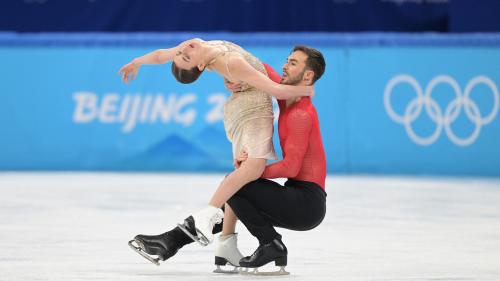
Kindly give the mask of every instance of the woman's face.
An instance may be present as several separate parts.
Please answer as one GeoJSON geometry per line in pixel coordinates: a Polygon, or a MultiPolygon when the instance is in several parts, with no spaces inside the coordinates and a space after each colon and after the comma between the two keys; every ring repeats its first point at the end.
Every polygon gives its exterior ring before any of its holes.
{"type": "Polygon", "coordinates": [[[188,44],[181,50],[176,54],[173,60],[174,62],[179,68],[188,70],[198,66],[200,64],[201,60],[201,46],[198,42],[193,42],[188,44]]]}

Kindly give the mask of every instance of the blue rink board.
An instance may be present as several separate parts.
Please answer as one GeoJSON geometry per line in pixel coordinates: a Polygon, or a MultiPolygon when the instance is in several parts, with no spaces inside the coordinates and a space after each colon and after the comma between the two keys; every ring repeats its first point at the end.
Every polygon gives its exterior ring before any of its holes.
{"type": "MultiPolygon", "coordinates": [[[[115,170],[207,172],[214,171],[230,171],[232,166],[230,145],[225,136],[222,120],[222,105],[228,94],[223,87],[222,79],[213,73],[205,73],[195,84],[180,85],[171,77],[169,65],[143,67],[135,81],[128,85],[122,84],[116,73],[120,67],[131,59],[157,48],[167,47],[193,34],[21,34],[0,34],[0,58],[2,62],[2,82],[0,86],[0,170],[115,170]]],[[[495,176],[500,176],[500,131],[498,86],[500,82],[500,35],[470,35],[450,36],[431,34],[421,36],[390,34],[259,34],[250,36],[222,34],[194,34],[205,39],[223,39],[236,42],[279,71],[294,44],[308,44],[322,50],[327,62],[327,71],[317,84],[314,102],[319,114],[329,172],[495,176]]],[[[274,136],[275,147],[279,150],[278,137],[274,136]]]]}

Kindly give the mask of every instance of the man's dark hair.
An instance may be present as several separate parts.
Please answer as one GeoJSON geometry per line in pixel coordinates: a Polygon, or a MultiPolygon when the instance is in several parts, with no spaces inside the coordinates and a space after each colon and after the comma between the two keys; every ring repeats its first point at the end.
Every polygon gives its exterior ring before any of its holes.
{"type": "Polygon", "coordinates": [[[176,79],[178,81],[184,84],[188,84],[193,82],[197,80],[201,74],[202,72],[196,66],[188,70],[179,68],[175,63],[172,63],[171,69],[172,73],[176,79]]]}
{"type": "Polygon", "coordinates": [[[301,51],[307,55],[306,66],[307,70],[312,70],[314,73],[314,75],[312,83],[313,84],[322,76],[325,70],[326,64],[323,56],[321,52],[316,49],[302,45],[298,45],[294,47],[293,52],[297,51],[301,51]]]}

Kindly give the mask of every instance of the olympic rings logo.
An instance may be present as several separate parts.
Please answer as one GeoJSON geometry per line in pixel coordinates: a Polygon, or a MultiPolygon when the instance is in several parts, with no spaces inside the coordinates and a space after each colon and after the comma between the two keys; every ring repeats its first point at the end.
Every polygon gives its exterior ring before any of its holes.
{"type": "Polygon", "coordinates": [[[444,129],[449,139],[458,146],[466,146],[472,144],[479,136],[481,127],[493,121],[498,113],[499,107],[499,93],[496,85],[489,77],[481,75],[472,78],[467,84],[463,93],[455,79],[447,75],[439,75],[432,79],[427,86],[424,91],[416,79],[412,76],[403,74],[393,77],[387,84],[384,91],[384,106],[390,118],[396,122],[403,125],[409,137],[416,143],[420,145],[431,145],[438,139],[444,127],[444,129]],[[416,97],[410,101],[406,107],[403,115],[396,114],[391,104],[391,98],[395,86],[404,83],[409,84],[415,91],[416,97]],[[482,116],[478,106],[476,102],[469,97],[472,91],[478,84],[484,84],[490,89],[494,100],[493,108],[489,114],[482,116]],[[430,136],[424,137],[417,135],[412,127],[412,123],[421,115],[423,107],[432,121],[436,123],[436,127],[434,131],[430,136]],[[458,137],[451,129],[451,125],[458,117],[463,106],[467,118],[474,124],[474,129],[470,136],[463,138],[458,137]],[[440,84],[445,84],[450,86],[454,91],[455,97],[446,107],[444,111],[431,96],[434,88],[440,84]]]}

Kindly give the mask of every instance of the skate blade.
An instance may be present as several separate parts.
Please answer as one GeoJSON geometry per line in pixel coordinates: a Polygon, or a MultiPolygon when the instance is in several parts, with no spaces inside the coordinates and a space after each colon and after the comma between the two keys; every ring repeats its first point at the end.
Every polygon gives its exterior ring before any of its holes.
{"type": "Polygon", "coordinates": [[[159,260],[159,258],[153,258],[146,253],[144,251],[141,246],[142,244],[139,242],[135,240],[130,240],[128,243],[129,246],[136,252],[146,259],[152,263],[157,265],[158,266],[160,265],[159,260]],[[134,241],[136,245],[134,245],[134,241]]]}
{"type": "Polygon", "coordinates": [[[233,269],[232,270],[221,268],[220,264],[219,266],[218,264],[217,267],[213,272],[213,273],[230,274],[237,274],[241,271],[239,271],[239,267],[233,267],[233,269]]]}
{"type": "Polygon", "coordinates": [[[240,267],[239,269],[239,273],[242,275],[246,275],[265,276],[275,276],[290,275],[290,273],[286,271],[284,266],[280,266],[280,269],[276,271],[258,271],[258,268],[248,268],[240,267]]]}
{"type": "Polygon", "coordinates": [[[200,245],[205,246],[209,245],[210,243],[210,241],[200,232],[196,229],[197,235],[199,236],[195,236],[190,233],[189,230],[187,230],[184,224],[177,224],[180,229],[188,236],[194,241],[199,243],[200,245]]]}

